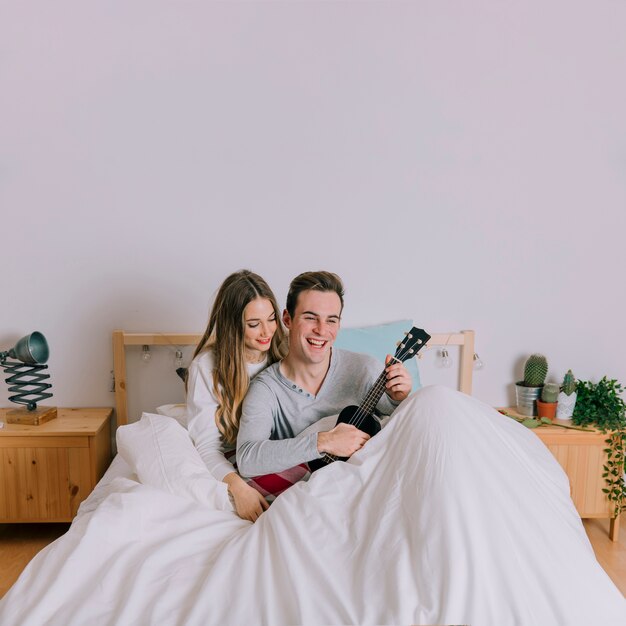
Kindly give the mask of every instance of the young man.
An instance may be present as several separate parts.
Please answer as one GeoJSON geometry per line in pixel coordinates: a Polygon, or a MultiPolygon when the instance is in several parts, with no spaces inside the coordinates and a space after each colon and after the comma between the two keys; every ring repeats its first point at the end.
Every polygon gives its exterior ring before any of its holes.
{"type": "MultiPolygon", "coordinates": [[[[360,404],[380,373],[382,364],[372,357],[332,348],[339,329],[343,304],[343,286],[339,277],[331,272],[305,272],[296,277],[290,285],[283,321],[289,330],[289,353],[283,360],[267,368],[252,381],[243,405],[237,444],[237,465],[242,476],[256,476],[278,472],[321,457],[324,453],[348,457],[365,445],[369,436],[352,425],[341,423],[329,431],[297,435],[324,416],[336,415],[346,406],[360,404]]],[[[401,362],[387,365],[386,395],[381,398],[376,411],[377,415],[390,415],[400,402],[410,394],[412,382],[410,375],[401,362]]]]}

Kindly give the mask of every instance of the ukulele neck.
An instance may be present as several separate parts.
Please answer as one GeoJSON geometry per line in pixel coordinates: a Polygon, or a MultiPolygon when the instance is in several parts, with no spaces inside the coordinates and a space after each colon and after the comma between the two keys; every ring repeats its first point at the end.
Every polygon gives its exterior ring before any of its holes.
{"type": "MultiPolygon", "coordinates": [[[[386,367],[378,377],[365,398],[359,407],[360,411],[369,415],[373,413],[384,392],[385,392],[387,379],[386,374],[386,367]]],[[[391,358],[397,362],[401,362],[398,358],[393,357],[391,358]]]]}

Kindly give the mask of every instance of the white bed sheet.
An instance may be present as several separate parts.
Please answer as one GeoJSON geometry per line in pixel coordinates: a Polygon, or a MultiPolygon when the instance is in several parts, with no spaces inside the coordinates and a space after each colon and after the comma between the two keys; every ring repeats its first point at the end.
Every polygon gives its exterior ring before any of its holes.
{"type": "Polygon", "coordinates": [[[118,460],[68,533],[39,553],[0,604],[0,622],[3,626],[53,624],[438,624],[507,625],[546,624],[623,626],[626,621],[626,602],[597,562],[569,494],[567,478],[556,461],[533,433],[471,397],[439,387],[426,387],[407,400],[385,429],[347,463],[334,463],[281,495],[254,526],[229,512],[215,510],[124,477],[118,460]]]}

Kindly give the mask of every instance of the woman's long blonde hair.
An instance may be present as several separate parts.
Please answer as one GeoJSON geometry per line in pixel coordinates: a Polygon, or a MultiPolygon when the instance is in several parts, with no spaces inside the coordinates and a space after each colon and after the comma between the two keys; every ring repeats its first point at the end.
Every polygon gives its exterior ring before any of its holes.
{"type": "Polygon", "coordinates": [[[277,327],[268,352],[268,365],[284,358],[286,350],[286,337],[275,296],[267,283],[258,275],[248,270],[242,270],[232,274],[225,279],[218,291],[211,312],[207,328],[194,353],[194,359],[202,350],[211,349],[214,357],[213,382],[214,394],[218,402],[215,418],[217,427],[226,443],[235,444],[241,413],[241,405],[250,383],[245,356],[244,333],[245,329],[244,314],[245,307],[252,301],[258,298],[265,298],[271,303],[276,317],[277,327]]]}

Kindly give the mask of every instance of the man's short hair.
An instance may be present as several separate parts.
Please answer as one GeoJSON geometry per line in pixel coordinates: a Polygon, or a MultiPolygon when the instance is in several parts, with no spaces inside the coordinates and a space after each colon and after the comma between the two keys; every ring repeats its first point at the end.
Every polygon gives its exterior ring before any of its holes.
{"type": "Polygon", "coordinates": [[[314,271],[303,273],[294,278],[291,282],[288,293],[286,303],[286,309],[292,318],[294,315],[298,297],[301,292],[310,290],[324,292],[334,292],[339,296],[341,304],[341,309],[343,309],[344,303],[343,299],[344,293],[343,283],[338,275],[334,273],[325,271],[314,271]]]}

